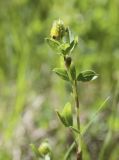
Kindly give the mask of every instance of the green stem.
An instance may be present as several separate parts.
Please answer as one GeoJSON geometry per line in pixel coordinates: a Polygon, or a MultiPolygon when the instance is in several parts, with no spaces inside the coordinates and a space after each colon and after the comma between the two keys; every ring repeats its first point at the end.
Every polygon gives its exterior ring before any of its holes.
{"type": "Polygon", "coordinates": [[[74,139],[74,143],[76,146],[77,148],[78,146],[78,144],[76,138],[72,129],[70,129],[74,139]]]}
{"type": "MultiPolygon", "coordinates": [[[[79,102],[78,91],[77,80],[74,80],[73,87],[72,85],[73,89],[74,97],[75,101],[76,109],[77,125],[77,127],[80,133],[80,116],[79,118],[80,114],[79,102]]],[[[82,160],[82,156],[81,143],[81,134],[79,134],[78,137],[78,143],[77,156],[77,160],[82,160]]]]}
{"type": "Polygon", "coordinates": [[[79,107],[79,100],[78,95],[77,82],[75,79],[73,85],[73,90],[75,101],[76,108],[77,110],[76,115],[77,113],[77,127],[80,132],[80,123],[79,114],[80,116],[79,107]]]}
{"type": "MultiPolygon", "coordinates": [[[[80,114],[79,100],[78,93],[78,89],[76,77],[74,77],[76,78],[72,77],[71,71],[70,68],[71,70],[70,66],[67,66],[66,64],[67,60],[66,62],[66,57],[64,57],[64,59],[68,75],[72,85],[72,88],[75,101],[76,111],[77,126],[77,127],[80,133],[80,116],[79,118],[80,114]]],[[[81,143],[81,134],[78,134],[78,141],[76,138],[75,140],[77,143],[78,144],[77,149],[77,160],[82,160],[82,156],[81,143]]]]}

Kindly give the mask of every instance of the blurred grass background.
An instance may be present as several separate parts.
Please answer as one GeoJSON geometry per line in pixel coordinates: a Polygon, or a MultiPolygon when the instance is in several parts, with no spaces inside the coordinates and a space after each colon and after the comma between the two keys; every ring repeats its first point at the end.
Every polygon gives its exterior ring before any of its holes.
{"type": "MultiPolygon", "coordinates": [[[[72,137],[59,122],[55,113],[54,109],[61,109],[66,102],[71,99],[70,95],[71,87],[52,73],[52,68],[60,66],[60,62],[59,58],[48,46],[43,39],[49,36],[50,29],[53,21],[59,18],[61,19],[73,30],[74,34],[79,35],[79,45],[73,54],[73,58],[77,67],[77,71],[81,71],[85,69],[94,69],[100,76],[96,81],[79,85],[79,90],[81,114],[81,122],[83,127],[90,120],[93,114],[108,95],[111,97],[105,108],[96,118],[84,137],[84,160],[119,160],[119,81],[119,17],[119,0],[70,0],[66,1],[44,0],[1,0],[0,3],[0,160],[30,160],[35,159],[29,145],[31,142],[38,146],[41,142],[43,138],[48,138],[54,151],[54,159],[61,159],[71,143],[72,143],[72,137]]],[[[75,151],[71,159],[75,159],[75,151]]]]}

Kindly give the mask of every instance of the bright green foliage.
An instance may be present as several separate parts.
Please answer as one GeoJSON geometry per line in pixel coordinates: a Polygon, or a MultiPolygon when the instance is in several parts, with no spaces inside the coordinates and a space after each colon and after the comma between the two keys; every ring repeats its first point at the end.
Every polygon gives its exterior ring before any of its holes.
{"type": "Polygon", "coordinates": [[[80,134],[80,131],[76,128],[72,126],[69,127],[75,132],[79,134],[80,134]]]}
{"type": "Polygon", "coordinates": [[[50,38],[46,38],[46,42],[48,43],[51,48],[57,51],[59,51],[60,43],[59,42],[55,40],[50,38]]]}
{"type": "Polygon", "coordinates": [[[60,77],[64,80],[70,81],[69,80],[68,74],[66,70],[67,69],[60,68],[54,68],[53,71],[54,72],[60,77]]]}
{"type": "Polygon", "coordinates": [[[95,80],[98,76],[94,71],[88,70],[86,71],[84,71],[80,73],[79,74],[77,77],[78,82],[79,81],[86,82],[93,80],[95,80]]]}
{"type": "Polygon", "coordinates": [[[67,102],[62,111],[63,112],[58,112],[57,110],[57,114],[62,123],[67,127],[69,127],[73,125],[73,121],[72,110],[71,105],[68,101],[68,104],[67,102]]]}
{"type": "MultiPolygon", "coordinates": [[[[46,38],[46,41],[50,47],[54,50],[55,50],[60,54],[65,56],[66,55],[71,53],[74,49],[78,43],[78,37],[74,37],[71,33],[70,29],[69,28],[65,29],[62,34],[62,36],[59,36],[61,38],[56,38],[58,36],[56,34],[56,37],[55,36],[54,34],[54,39],[52,35],[51,38],[46,38]]],[[[57,32],[58,32],[62,32],[62,28],[61,27],[61,31],[60,31],[60,27],[58,30],[59,31],[56,31],[53,33],[58,34],[57,32]]],[[[52,33],[52,29],[51,27],[51,31],[52,33]]],[[[54,28],[53,30],[55,30],[54,28]]]]}

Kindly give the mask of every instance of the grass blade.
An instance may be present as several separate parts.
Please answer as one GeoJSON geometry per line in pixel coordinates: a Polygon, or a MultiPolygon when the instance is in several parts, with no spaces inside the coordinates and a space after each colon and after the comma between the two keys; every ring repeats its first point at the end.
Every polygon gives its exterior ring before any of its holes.
{"type": "Polygon", "coordinates": [[[81,134],[84,135],[93,122],[97,115],[104,107],[106,103],[110,98],[110,97],[111,96],[107,97],[97,110],[90,121],[89,122],[84,128],[83,130],[82,128],[81,134]]]}

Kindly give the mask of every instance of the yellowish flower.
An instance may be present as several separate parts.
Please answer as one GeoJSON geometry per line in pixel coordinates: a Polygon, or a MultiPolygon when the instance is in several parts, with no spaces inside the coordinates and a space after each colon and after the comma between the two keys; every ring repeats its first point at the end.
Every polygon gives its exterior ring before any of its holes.
{"type": "Polygon", "coordinates": [[[63,37],[65,33],[65,29],[63,21],[61,21],[60,19],[56,21],[55,20],[52,26],[50,34],[53,39],[59,40],[63,37]]]}

